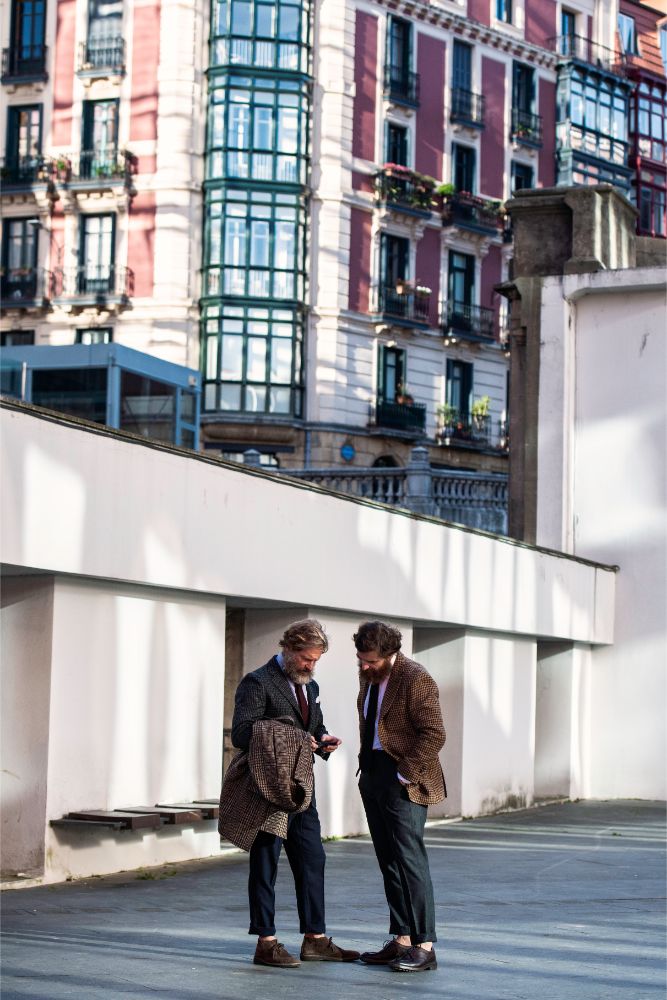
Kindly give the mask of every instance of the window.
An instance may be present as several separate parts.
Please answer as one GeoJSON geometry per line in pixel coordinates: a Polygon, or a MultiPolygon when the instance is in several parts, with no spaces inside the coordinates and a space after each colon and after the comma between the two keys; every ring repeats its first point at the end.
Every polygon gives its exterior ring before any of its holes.
{"type": "Polygon", "coordinates": [[[213,91],[209,114],[208,159],[208,178],[251,178],[255,181],[277,182],[304,185],[306,181],[309,135],[307,86],[300,81],[267,79],[260,77],[247,78],[232,76],[220,87],[213,91]]]}
{"type": "Polygon", "coordinates": [[[9,51],[10,65],[10,73],[22,76],[43,76],[45,68],[45,25],[46,5],[45,0],[14,0],[11,14],[12,28],[11,32],[13,43],[9,51]]]}
{"type": "Polygon", "coordinates": [[[512,171],[511,178],[511,191],[515,192],[522,189],[534,187],[534,174],[531,166],[512,161],[511,169],[512,171]]]}
{"type": "Polygon", "coordinates": [[[618,30],[622,51],[627,54],[636,54],[637,50],[636,46],[635,19],[627,15],[619,12],[618,17],[618,30]]]}
{"type": "MultiPolygon", "coordinates": [[[[596,75],[585,75],[576,69],[572,74],[570,86],[570,115],[571,123],[569,140],[571,147],[590,157],[596,157],[608,164],[624,167],[627,161],[628,115],[627,85],[610,77],[600,78],[596,75]]],[[[599,174],[599,167],[592,163],[590,179],[582,179],[584,174],[573,175],[573,183],[597,183],[606,180],[613,182],[614,172],[608,169],[604,175],[599,174]]]]}
{"type": "Polygon", "coordinates": [[[35,341],[35,330],[10,330],[0,332],[0,346],[4,347],[19,346],[27,346],[34,345],[35,341]]]}
{"type": "Polygon", "coordinates": [[[309,3],[295,0],[256,0],[253,4],[247,0],[215,0],[213,7],[212,28],[212,49],[211,60],[214,65],[249,66],[308,72],[311,20],[309,3]]]}
{"type": "Polygon", "coordinates": [[[462,89],[468,91],[472,90],[472,46],[455,40],[453,52],[452,87],[455,89],[462,89]]]}
{"type": "Polygon", "coordinates": [[[513,65],[513,95],[512,104],[514,110],[530,114],[533,112],[535,90],[534,79],[534,69],[521,63],[515,62],[513,65]]]}
{"type": "Polygon", "coordinates": [[[449,257],[448,298],[455,311],[465,312],[466,307],[471,307],[474,303],[475,277],[475,256],[451,251],[449,257]]]}
{"type": "Polygon", "coordinates": [[[475,149],[470,147],[454,144],[452,149],[453,161],[453,182],[457,192],[463,192],[474,193],[476,189],[475,170],[475,149]]]}
{"type": "Polygon", "coordinates": [[[305,285],[304,209],[297,195],[256,191],[230,190],[215,194],[209,205],[208,250],[208,269],[205,284],[205,294],[303,301],[305,285]]]}
{"type": "Polygon", "coordinates": [[[14,106],[8,108],[8,120],[5,170],[7,178],[16,181],[20,180],[31,181],[35,179],[41,167],[41,139],[42,105],[14,106]]]}
{"type": "Polygon", "coordinates": [[[381,345],[379,349],[378,380],[377,393],[379,402],[396,402],[396,396],[406,387],[406,353],[403,349],[381,345]]]}
{"type": "Polygon", "coordinates": [[[75,343],[87,345],[102,344],[107,344],[112,342],[113,338],[113,332],[112,328],[86,328],[84,329],[77,329],[75,335],[75,343]]]}
{"type": "Polygon", "coordinates": [[[446,376],[446,403],[454,409],[460,418],[465,421],[469,419],[472,400],[473,372],[473,364],[448,358],[446,376]]]}
{"type": "Polygon", "coordinates": [[[663,238],[667,236],[667,193],[665,189],[665,179],[664,174],[642,168],[640,177],[639,200],[639,230],[641,234],[663,238]]]}
{"type": "Polygon", "coordinates": [[[2,274],[1,283],[3,300],[25,301],[35,297],[37,290],[37,241],[38,229],[33,219],[7,219],[4,223],[2,255],[2,274]]]}
{"type": "Polygon", "coordinates": [[[385,74],[385,93],[389,96],[390,100],[415,106],[418,104],[417,81],[417,75],[411,71],[412,57],[412,23],[397,17],[389,16],[388,21],[385,74]]]}
{"type": "Polygon", "coordinates": [[[204,407],[207,411],[222,410],[302,416],[302,320],[295,310],[272,307],[237,306],[228,304],[208,306],[204,326],[204,407]]]}
{"type": "Polygon", "coordinates": [[[659,42],[662,60],[666,71],[667,69],[667,25],[663,25],[659,30],[659,42]]]}
{"type": "Polygon", "coordinates": [[[117,168],[118,114],[119,100],[104,100],[100,101],[83,101],[83,124],[80,166],[80,176],[87,178],[112,174],[117,168]]]}
{"type": "Polygon", "coordinates": [[[512,23],[512,0],[496,0],[496,19],[509,24],[512,23]]]}
{"type": "Polygon", "coordinates": [[[88,43],[94,47],[103,47],[121,34],[122,20],[122,0],[88,0],[88,43]]]}
{"type": "Polygon", "coordinates": [[[35,369],[32,373],[32,386],[31,401],[38,405],[61,412],[75,415],[102,424],[106,423],[107,409],[107,368],[77,368],[75,369],[35,369]]]}
{"type": "Polygon", "coordinates": [[[393,289],[403,280],[407,280],[409,264],[409,239],[402,237],[398,237],[391,234],[383,233],[381,237],[381,287],[386,290],[393,289]]]}
{"type": "Polygon", "coordinates": [[[80,256],[78,276],[78,291],[82,293],[101,292],[111,292],[114,288],[114,266],[115,218],[111,215],[91,215],[82,217],[80,235],[80,256]]]}
{"type": "MultiPolygon", "coordinates": [[[[238,451],[231,451],[223,450],[219,451],[220,457],[226,460],[241,464],[245,464],[245,452],[251,450],[259,450],[253,442],[246,445],[240,445],[238,451]]],[[[273,452],[259,451],[259,466],[266,467],[277,469],[281,466],[277,455],[273,452]]],[[[207,449],[207,451],[215,449],[207,449]]]]}
{"type": "Polygon", "coordinates": [[[664,86],[642,80],[633,95],[633,129],[637,135],[637,145],[640,157],[660,163],[667,162],[667,102],[664,86]]]}
{"type": "Polygon", "coordinates": [[[386,140],[385,162],[404,166],[408,166],[408,133],[405,127],[391,123],[387,123],[386,140]]]}
{"type": "Polygon", "coordinates": [[[560,55],[572,56],[576,55],[576,44],[575,40],[576,32],[576,14],[564,8],[561,11],[560,55]]]}

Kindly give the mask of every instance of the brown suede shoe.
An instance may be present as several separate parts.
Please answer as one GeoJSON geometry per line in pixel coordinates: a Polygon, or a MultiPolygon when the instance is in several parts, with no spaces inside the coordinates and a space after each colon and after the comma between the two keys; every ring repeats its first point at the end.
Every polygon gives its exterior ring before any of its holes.
{"type": "Polygon", "coordinates": [[[300,957],[302,961],[319,961],[350,962],[355,961],[360,957],[358,951],[344,949],[336,945],[330,937],[304,937],[301,948],[300,957]]]}
{"type": "Polygon", "coordinates": [[[289,953],[283,945],[275,940],[258,940],[254,957],[253,962],[257,964],[280,968],[294,968],[300,966],[300,961],[289,953]]]}
{"type": "Polygon", "coordinates": [[[406,954],[411,950],[410,945],[401,945],[394,939],[390,939],[384,942],[383,948],[377,952],[365,952],[361,954],[360,960],[366,964],[379,965],[387,965],[392,961],[406,954]]]}
{"type": "Polygon", "coordinates": [[[400,972],[425,971],[437,969],[436,953],[434,949],[425,949],[418,946],[414,946],[408,950],[408,954],[398,957],[391,962],[389,967],[395,971],[400,972]]]}

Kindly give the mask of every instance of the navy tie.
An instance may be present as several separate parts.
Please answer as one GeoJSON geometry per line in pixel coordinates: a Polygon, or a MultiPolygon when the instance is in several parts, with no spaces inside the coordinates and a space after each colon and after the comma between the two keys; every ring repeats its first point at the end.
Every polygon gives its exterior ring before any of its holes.
{"type": "Polygon", "coordinates": [[[375,734],[375,722],[376,718],[379,692],[379,684],[371,684],[366,716],[360,758],[360,766],[362,771],[366,771],[370,770],[372,758],[373,746],[375,734]]]}

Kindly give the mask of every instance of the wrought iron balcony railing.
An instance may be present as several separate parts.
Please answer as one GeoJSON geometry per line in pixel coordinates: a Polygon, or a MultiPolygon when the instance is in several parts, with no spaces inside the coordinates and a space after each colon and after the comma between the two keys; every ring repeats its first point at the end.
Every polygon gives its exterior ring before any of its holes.
{"type": "Polygon", "coordinates": [[[0,164],[0,176],[4,189],[30,187],[35,184],[47,184],[52,182],[55,172],[55,165],[53,159],[40,154],[25,156],[7,156],[0,164]]]}
{"type": "Polygon", "coordinates": [[[627,54],[619,52],[599,44],[586,37],[575,34],[550,37],[547,41],[547,46],[559,56],[559,62],[567,62],[574,60],[599,68],[620,74],[624,72],[629,60],[627,54]]]}
{"type": "Polygon", "coordinates": [[[385,68],[384,85],[384,96],[394,103],[415,107],[419,107],[419,75],[412,71],[400,71],[388,64],[385,68]]]}
{"type": "Polygon", "coordinates": [[[452,122],[463,123],[480,128],[484,128],[485,102],[484,96],[462,88],[453,88],[450,118],[452,122]]]}
{"type": "Polygon", "coordinates": [[[42,44],[28,44],[21,43],[3,50],[2,57],[2,74],[1,79],[3,83],[38,81],[47,79],[47,46],[42,44]]]}
{"type": "Polygon", "coordinates": [[[69,185],[80,183],[85,183],[87,187],[122,183],[129,187],[131,183],[131,178],[136,171],[136,157],[128,151],[109,148],[101,150],[85,150],[60,156],[56,161],[56,172],[58,180],[69,185]]]}
{"type": "Polygon", "coordinates": [[[71,268],[58,268],[54,271],[53,294],[54,298],[75,300],[79,299],[92,301],[109,300],[124,301],[132,295],[134,290],[134,272],[129,268],[112,264],[93,265],[89,264],[71,268]]]}
{"type": "Polygon", "coordinates": [[[484,199],[462,192],[443,196],[443,226],[457,226],[461,228],[484,232],[498,236],[503,230],[505,218],[501,202],[489,199],[484,199]]]}
{"type": "Polygon", "coordinates": [[[52,273],[44,268],[34,267],[10,268],[3,269],[0,275],[0,298],[3,308],[26,308],[30,306],[34,307],[45,303],[51,298],[52,286],[52,273]]]}
{"type": "Polygon", "coordinates": [[[433,181],[401,165],[387,164],[375,176],[375,190],[378,200],[411,211],[430,213],[435,185],[433,181]]]}
{"type": "Polygon", "coordinates": [[[431,295],[430,290],[418,291],[407,282],[399,282],[395,286],[381,287],[378,294],[378,311],[386,316],[428,325],[429,321],[431,295]]]}
{"type": "Polygon", "coordinates": [[[484,414],[472,414],[467,412],[454,410],[446,408],[447,412],[440,417],[440,425],[437,432],[437,438],[442,444],[451,445],[461,445],[466,446],[470,444],[485,445],[491,442],[491,416],[484,414]]]}
{"type": "Polygon", "coordinates": [[[456,301],[450,301],[446,304],[441,324],[446,336],[455,338],[470,339],[490,342],[495,341],[495,323],[494,310],[492,309],[456,301]]]}
{"type": "Polygon", "coordinates": [[[511,120],[511,133],[510,138],[515,141],[527,146],[538,147],[542,147],[542,120],[541,116],[519,109],[513,108],[511,120]]]}
{"type": "Polygon", "coordinates": [[[394,401],[377,400],[375,414],[376,425],[400,430],[423,432],[425,428],[426,412],[426,404],[410,403],[401,403],[394,401]]]}
{"type": "Polygon", "coordinates": [[[93,72],[107,71],[112,74],[118,75],[123,73],[125,69],[125,42],[121,34],[110,34],[109,36],[93,37],[79,45],[79,59],[77,72],[83,75],[93,72]]]}

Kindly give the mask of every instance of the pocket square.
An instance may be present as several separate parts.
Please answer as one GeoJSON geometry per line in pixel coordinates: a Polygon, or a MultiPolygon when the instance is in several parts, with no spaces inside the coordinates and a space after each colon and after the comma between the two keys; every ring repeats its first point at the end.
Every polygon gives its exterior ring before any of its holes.
{"type": "Polygon", "coordinates": [[[318,696],[315,700],[315,704],[319,704],[320,702],[320,697],[318,696]]]}

